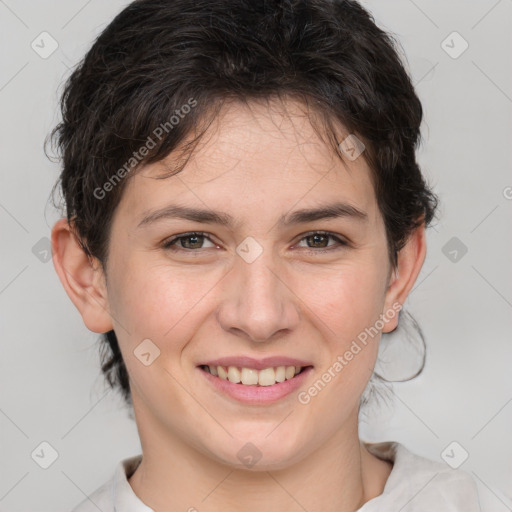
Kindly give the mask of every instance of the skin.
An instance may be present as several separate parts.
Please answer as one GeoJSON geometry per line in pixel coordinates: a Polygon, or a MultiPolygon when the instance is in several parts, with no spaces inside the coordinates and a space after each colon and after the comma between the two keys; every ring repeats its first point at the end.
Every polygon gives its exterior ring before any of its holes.
{"type": "MultiPolygon", "coordinates": [[[[255,358],[281,354],[310,361],[314,368],[301,390],[306,390],[349,348],[352,341],[397,303],[403,304],[422,267],[426,252],[424,224],[416,230],[398,256],[398,273],[393,273],[387,256],[386,233],[370,178],[370,171],[363,157],[342,162],[318,136],[300,104],[290,101],[278,104],[227,104],[182,172],[163,180],[154,179],[173,158],[147,166],[130,178],[113,220],[106,270],[84,255],[64,218],[57,222],[52,231],[54,265],[64,287],[90,330],[99,333],[115,329],[130,378],[135,416],[143,450],[143,462],[128,481],[141,500],[157,512],[166,510],[235,511],[260,512],[269,508],[285,511],[350,512],[382,493],[393,465],[370,454],[358,438],[359,401],[374,368],[380,333],[306,405],[298,403],[296,391],[272,405],[246,405],[217,392],[198,372],[196,365],[220,356],[247,355],[255,358]],[[136,227],[147,212],[175,203],[230,213],[239,224],[233,228],[178,219],[164,219],[140,228],[136,227]],[[277,224],[279,217],[300,208],[310,208],[342,200],[368,213],[366,223],[345,216],[286,227],[277,224]],[[132,352],[147,337],[159,348],[160,356],[147,367],[132,352]],[[257,240],[264,252],[249,264],[235,250],[248,235],[257,240]],[[236,454],[249,441],[261,451],[261,459],[251,468],[242,465],[236,454]],[[172,251],[161,247],[165,239],[191,231],[205,231],[211,239],[181,239],[172,251]],[[350,245],[342,246],[333,238],[303,238],[318,230],[330,231],[350,245]]],[[[382,333],[396,329],[398,314],[386,321],[382,333]]]]}

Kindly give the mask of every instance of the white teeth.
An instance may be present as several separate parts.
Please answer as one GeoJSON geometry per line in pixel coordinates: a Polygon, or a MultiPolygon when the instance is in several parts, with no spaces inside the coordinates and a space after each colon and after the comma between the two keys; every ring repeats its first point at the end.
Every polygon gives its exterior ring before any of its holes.
{"type": "Polygon", "coordinates": [[[276,382],[283,382],[286,378],[285,371],[285,367],[283,366],[278,366],[275,372],[275,378],[276,382]]]}
{"type": "Polygon", "coordinates": [[[258,384],[258,371],[253,369],[243,368],[242,367],[241,374],[241,380],[242,384],[247,385],[253,385],[258,384]]]}
{"type": "Polygon", "coordinates": [[[241,381],[241,377],[240,372],[237,367],[229,366],[227,376],[229,381],[233,383],[238,383],[241,381]]]}
{"type": "Polygon", "coordinates": [[[268,369],[261,370],[259,373],[258,380],[258,384],[261,386],[266,386],[273,385],[276,383],[275,376],[275,370],[272,368],[266,368],[268,369]]]}
{"type": "Polygon", "coordinates": [[[286,367],[285,376],[287,380],[292,378],[295,374],[295,366],[288,366],[286,367]]]}
{"type": "Polygon", "coordinates": [[[232,366],[227,367],[227,372],[224,366],[204,366],[211,374],[224,380],[228,380],[233,383],[240,383],[243,385],[249,385],[270,386],[292,378],[301,371],[302,367],[298,366],[281,366],[274,368],[270,367],[259,371],[251,368],[239,368],[232,366]]]}

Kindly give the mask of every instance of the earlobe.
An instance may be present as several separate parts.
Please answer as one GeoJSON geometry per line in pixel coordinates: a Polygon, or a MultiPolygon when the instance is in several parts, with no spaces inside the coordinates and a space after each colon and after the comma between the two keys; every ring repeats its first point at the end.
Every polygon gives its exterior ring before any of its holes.
{"type": "Polygon", "coordinates": [[[87,255],[79,243],[76,236],[67,220],[63,218],[56,222],[52,230],[52,256],[55,268],[63,287],[73,303],[80,313],[87,328],[93,332],[102,333],[112,330],[113,326],[109,310],[107,291],[104,273],[98,260],[87,255]]]}
{"type": "Polygon", "coordinates": [[[392,331],[397,327],[398,321],[398,315],[386,315],[386,312],[397,309],[398,304],[403,305],[406,299],[414,285],[423,265],[426,254],[426,244],[425,225],[423,222],[410,236],[406,244],[398,254],[398,259],[397,268],[392,277],[386,293],[385,305],[383,313],[385,322],[382,332],[386,333],[392,331]]]}

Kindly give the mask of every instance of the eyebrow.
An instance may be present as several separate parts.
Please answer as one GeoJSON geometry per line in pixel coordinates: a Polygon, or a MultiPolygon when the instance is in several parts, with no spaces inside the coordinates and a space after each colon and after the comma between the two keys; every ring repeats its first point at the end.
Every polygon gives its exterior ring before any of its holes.
{"type": "MultiPolygon", "coordinates": [[[[154,223],[163,219],[173,219],[177,218],[201,223],[221,225],[232,229],[238,224],[232,216],[224,212],[219,212],[208,210],[174,205],[170,205],[164,208],[146,213],[136,228],[138,228],[154,223]]],[[[368,222],[368,217],[367,213],[350,204],[341,202],[337,202],[316,208],[297,210],[289,214],[280,217],[278,224],[285,227],[325,219],[348,218],[361,222],[368,222]]]]}

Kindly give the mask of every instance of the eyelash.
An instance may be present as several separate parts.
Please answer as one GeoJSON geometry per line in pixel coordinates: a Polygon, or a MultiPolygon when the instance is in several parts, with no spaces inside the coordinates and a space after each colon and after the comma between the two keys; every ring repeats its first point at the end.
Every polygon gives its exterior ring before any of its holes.
{"type": "MultiPolygon", "coordinates": [[[[299,241],[299,243],[306,239],[315,235],[319,235],[334,239],[339,243],[338,247],[334,247],[332,246],[324,248],[304,248],[306,253],[312,254],[325,253],[329,251],[338,250],[348,246],[349,244],[334,234],[326,231],[313,231],[305,234],[299,241]]],[[[173,247],[179,240],[197,236],[203,237],[214,243],[207,235],[205,232],[189,232],[174,237],[163,242],[162,247],[167,250],[173,251],[196,252],[201,249],[195,249],[177,248],[173,247]]]]}

